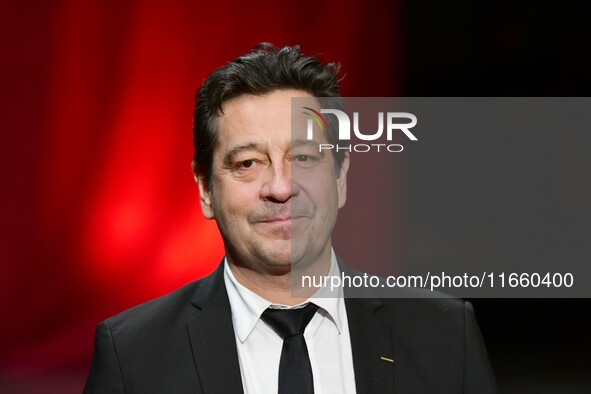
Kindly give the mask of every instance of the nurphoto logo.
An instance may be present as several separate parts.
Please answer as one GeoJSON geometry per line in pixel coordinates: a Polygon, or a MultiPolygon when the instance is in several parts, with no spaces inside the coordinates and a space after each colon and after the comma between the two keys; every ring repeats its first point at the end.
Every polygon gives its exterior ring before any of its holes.
{"type": "MultiPolygon", "coordinates": [[[[417,137],[409,130],[417,125],[417,118],[414,114],[406,112],[377,112],[378,123],[377,131],[369,133],[366,131],[361,131],[359,124],[359,112],[353,112],[353,133],[358,140],[365,141],[377,141],[383,138],[385,128],[385,140],[389,143],[354,144],[336,145],[327,143],[319,144],[319,151],[330,150],[356,152],[382,151],[393,152],[400,152],[405,148],[400,144],[391,143],[394,133],[402,132],[410,141],[418,141],[417,137]],[[402,119],[410,122],[403,123],[397,122],[402,119]]],[[[303,114],[308,115],[307,126],[307,140],[314,140],[314,123],[318,126],[321,132],[329,129],[329,123],[323,114],[327,114],[335,116],[338,123],[338,140],[345,143],[351,141],[351,121],[348,115],[344,111],[336,109],[320,109],[320,112],[309,107],[301,107],[304,109],[303,114]]]]}

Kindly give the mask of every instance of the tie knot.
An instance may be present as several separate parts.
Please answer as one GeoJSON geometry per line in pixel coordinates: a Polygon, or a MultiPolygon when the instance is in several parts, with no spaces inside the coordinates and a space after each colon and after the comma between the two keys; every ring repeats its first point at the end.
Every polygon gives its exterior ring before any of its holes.
{"type": "Polygon", "coordinates": [[[318,309],[317,305],[310,303],[304,307],[293,309],[273,309],[269,308],[262,314],[261,319],[271,326],[276,333],[283,339],[292,336],[304,333],[306,327],[311,320],[318,309]]]}

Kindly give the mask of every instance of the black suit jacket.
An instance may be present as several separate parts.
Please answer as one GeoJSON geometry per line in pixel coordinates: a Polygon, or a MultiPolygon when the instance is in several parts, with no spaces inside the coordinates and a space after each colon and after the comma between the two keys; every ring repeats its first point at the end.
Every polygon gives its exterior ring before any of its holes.
{"type": "MultiPolygon", "coordinates": [[[[96,334],[94,357],[84,393],[243,393],[230,307],[224,283],[222,264],[212,275],[192,283],[168,295],[130,309],[99,324],[96,334]]],[[[495,393],[494,379],[480,334],[470,304],[461,300],[440,298],[394,299],[351,299],[345,298],[353,355],[357,393],[495,393]],[[385,361],[380,357],[391,358],[394,362],[385,361]]]]}

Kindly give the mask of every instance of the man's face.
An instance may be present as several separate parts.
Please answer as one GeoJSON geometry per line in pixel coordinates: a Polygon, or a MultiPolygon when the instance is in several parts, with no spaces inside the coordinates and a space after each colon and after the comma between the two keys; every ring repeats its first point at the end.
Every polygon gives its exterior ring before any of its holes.
{"type": "MultiPolygon", "coordinates": [[[[216,220],[225,244],[226,254],[231,263],[263,273],[280,274],[288,271],[291,264],[310,264],[330,255],[330,236],[336,220],[338,209],[344,205],[346,197],[346,174],[348,166],[347,156],[337,177],[333,155],[329,152],[320,155],[317,144],[327,142],[321,133],[316,133],[317,141],[305,141],[305,133],[292,136],[291,97],[312,97],[305,92],[294,90],[279,90],[261,96],[245,95],[230,100],[223,105],[223,113],[218,119],[217,146],[213,157],[211,190],[207,189],[206,180],[198,177],[202,209],[205,216],[216,220]]],[[[305,130],[305,119],[302,114],[301,123],[301,130],[305,130]]]]}

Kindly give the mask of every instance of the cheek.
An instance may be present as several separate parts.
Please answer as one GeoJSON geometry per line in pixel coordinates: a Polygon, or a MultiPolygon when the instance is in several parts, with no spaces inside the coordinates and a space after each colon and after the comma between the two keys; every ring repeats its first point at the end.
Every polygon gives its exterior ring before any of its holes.
{"type": "Polygon", "coordinates": [[[255,207],[258,196],[258,192],[251,187],[247,187],[244,185],[220,185],[216,193],[213,194],[212,203],[216,217],[222,217],[236,219],[247,216],[250,211],[255,207]]]}
{"type": "Polygon", "coordinates": [[[307,193],[313,201],[322,206],[333,203],[333,201],[337,195],[336,180],[336,174],[334,178],[329,172],[325,172],[316,176],[303,177],[299,179],[301,188],[307,191],[307,193]]]}

